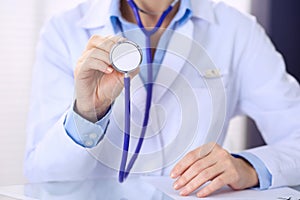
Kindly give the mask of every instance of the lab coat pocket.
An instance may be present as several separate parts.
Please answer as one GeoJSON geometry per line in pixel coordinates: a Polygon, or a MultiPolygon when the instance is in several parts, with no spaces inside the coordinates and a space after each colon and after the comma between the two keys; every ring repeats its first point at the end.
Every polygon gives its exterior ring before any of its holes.
{"type": "Polygon", "coordinates": [[[223,88],[224,90],[228,88],[229,82],[230,80],[228,71],[217,69],[208,69],[201,73],[195,73],[191,76],[188,77],[189,83],[192,89],[197,90],[208,90],[217,89],[219,90],[223,88]]]}
{"type": "Polygon", "coordinates": [[[226,102],[228,101],[227,97],[229,96],[230,80],[229,74],[228,72],[223,70],[209,69],[210,70],[207,70],[203,73],[198,73],[199,78],[196,78],[199,80],[194,80],[191,82],[191,86],[195,96],[197,98],[198,106],[199,107],[205,111],[200,113],[210,113],[214,110],[224,110],[224,107],[226,107],[226,102]],[[219,107],[221,106],[222,108],[219,107]]]}

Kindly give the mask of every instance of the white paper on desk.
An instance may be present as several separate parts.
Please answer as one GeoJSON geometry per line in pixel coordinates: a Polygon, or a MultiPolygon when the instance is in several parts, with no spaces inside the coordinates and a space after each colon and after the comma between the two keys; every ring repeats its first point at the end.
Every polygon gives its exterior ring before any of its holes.
{"type": "MultiPolygon", "coordinates": [[[[228,187],[224,187],[217,191],[210,196],[206,198],[202,198],[200,199],[211,200],[231,199],[252,200],[282,200],[290,198],[290,200],[300,200],[300,192],[290,188],[286,187],[267,190],[262,190],[264,191],[250,189],[246,190],[238,191],[234,191],[228,187]]],[[[175,191],[172,186],[174,181],[168,177],[152,177],[143,177],[144,180],[156,188],[172,198],[177,200],[189,200],[196,199],[200,200],[196,196],[196,191],[189,196],[185,197],[180,196],[178,191],[175,191]]]]}
{"type": "Polygon", "coordinates": [[[12,185],[10,186],[1,186],[0,189],[0,195],[2,195],[12,198],[26,200],[39,200],[37,199],[24,196],[24,185],[12,185]]]}

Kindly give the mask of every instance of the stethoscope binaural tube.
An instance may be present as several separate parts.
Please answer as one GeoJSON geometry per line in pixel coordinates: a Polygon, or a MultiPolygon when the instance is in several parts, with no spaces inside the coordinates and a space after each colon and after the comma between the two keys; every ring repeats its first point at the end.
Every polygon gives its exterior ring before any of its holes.
{"type": "MultiPolygon", "coordinates": [[[[150,30],[145,29],[139,14],[140,10],[133,0],[126,0],[132,9],[138,25],[143,32],[146,37],[146,46],[147,68],[147,79],[146,88],[147,94],[146,98],[145,111],[142,128],[139,140],[134,153],[132,157],[129,162],[127,168],[126,166],[128,155],[130,135],[130,78],[128,72],[135,69],[128,68],[126,65],[120,65],[120,69],[114,61],[114,57],[111,52],[111,57],[112,65],[119,71],[125,73],[124,78],[125,100],[125,120],[124,137],[122,158],[120,166],[119,177],[119,182],[123,182],[129,174],[138,156],[141,149],[147,128],[149,120],[151,106],[153,86],[153,79],[152,60],[153,62],[151,47],[151,36],[156,33],[161,26],[166,17],[171,11],[178,0],[174,0],[170,6],[163,12],[154,28],[150,30]]],[[[117,51],[115,50],[120,47],[116,46],[124,43],[121,42],[112,49],[112,52],[117,51]]],[[[120,59],[123,59],[126,64],[125,54],[120,56],[120,59]]],[[[128,41],[127,45],[134,45],[134,43],[128,41]]]]}

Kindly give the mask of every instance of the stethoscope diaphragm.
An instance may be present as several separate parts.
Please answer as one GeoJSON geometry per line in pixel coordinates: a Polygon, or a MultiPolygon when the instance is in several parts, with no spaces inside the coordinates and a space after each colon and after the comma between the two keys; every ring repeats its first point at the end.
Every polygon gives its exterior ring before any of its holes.
{"type": "Polygon", "coordinates": [[[110,60],[112,64],[113,67],[118,71],[123,73],[127,73],[133,71],[138,68],[142,61],[142,51],[139,46],[135,43],[131,41],[125,40],[126,41],[121,41],[115,44],[112,48],[110,54],[110,60]]]}

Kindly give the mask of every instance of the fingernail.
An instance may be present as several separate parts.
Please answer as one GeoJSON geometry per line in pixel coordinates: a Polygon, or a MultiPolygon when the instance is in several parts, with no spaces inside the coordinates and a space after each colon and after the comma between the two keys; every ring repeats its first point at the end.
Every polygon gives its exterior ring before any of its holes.
{"type": "Polygon", "coordinates": [[[203,197],[203,191],[202,193],[201,191],[197,193],[197,197],[203,197]]]}
{"type": "Polygon", "coordinates": [[[171,172],[170,176],[172,177],[170,178],[176,178],[177,177],[177,173],[175,172],[171,172]]]}
{"type": "Polygon", "coordinates": [[[175,178],[175,173],[171,173],[170,176],[171,178],[175,178]]]}
{"type": "Polygon", "coordinates": [[[183,189],[180,193],[181,196],[183,196],[187,195],[188,192],[187,189],[183,189]]]}
{"type": "Polygon", "coordinates": [[[105,70],[109,73],[113,72],[113,69],[108,67],[108,68],[105,70]]]}
{"type": "Polygon", "coordinates": [[[200,190],[197,194],[197,197],[204,197],[208,194],[206,194],[204,189],[200,190]]]}
{"type": "Polygon", "coordinates": [[[128,40],[126,38],[120,37],[118,40],[118,42],[122,42],[128,40]]]}
{"type": "Polygon", "coordinates": [[[177,183],[175,183],[173,187],[176,191],[179,187],[179,184],[177,183]]]}

